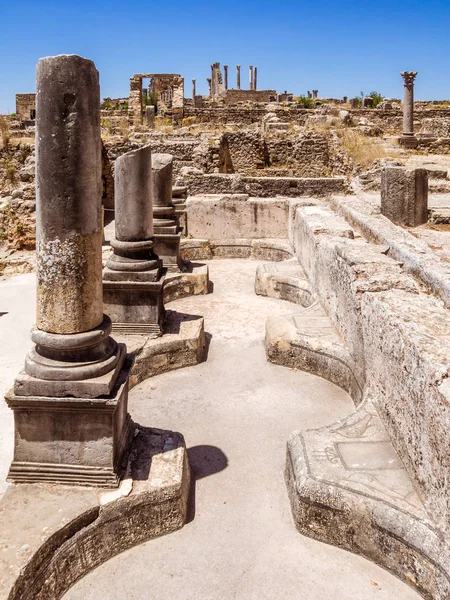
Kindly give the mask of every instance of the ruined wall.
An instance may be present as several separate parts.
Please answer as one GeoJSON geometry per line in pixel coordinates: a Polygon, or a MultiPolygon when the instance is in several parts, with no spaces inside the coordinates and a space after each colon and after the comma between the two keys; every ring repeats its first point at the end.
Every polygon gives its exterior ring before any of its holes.
{"type": "Polygon", "coordinates": [[[288,168],[292,169],[297,177],[320,177],[332,175],[332,164],[330,157],[329,136],[310,131],[298,135],[281,138],[268,136],[265,141],[268,158],[269,167],[288,168]]]}
{"type": "Polygon", "coordinates": [[[265,167],[265,147],[264,140],[260,132],[240,131],[242,132],[227,132],[222,135],[220,146],[220,165],[219,169],[221,173],[250,173],[265,167]]]}
{"type": "Polygon", "coordinates": [[[31,93],[29,94],[16,94],[16,114],[17,118],[21,121],[29,121],[35,119],[36,99],[36,94],[31,93]]]}
{"type": "MultiPolygon", "coordinates": [[[[252,107],[253,108],[230,107],[220,108],[201,108],[185,107],[184,112],[184,117],[195,117],[198,124],[221,125],[227,124],[248,125],[255,123],[261,123],[263,118],[269,111],[269,109],[252,107]]],[[[294,107],[290,108],[286,107],[277,107],[277,108],[270,106],[270,112],[273,113],[283,122],[295,123],[303,126],[307,118],[312,114],[312,110],[294,107]]]]}
{"type": "Polygon", "coordinates": [[[226,106],[236,105],[239,102],[259,102],[263,103],[276,102],[277,94],[275,90],[244,90],[230,89],[226,91],[224,98],[226,106]]]}

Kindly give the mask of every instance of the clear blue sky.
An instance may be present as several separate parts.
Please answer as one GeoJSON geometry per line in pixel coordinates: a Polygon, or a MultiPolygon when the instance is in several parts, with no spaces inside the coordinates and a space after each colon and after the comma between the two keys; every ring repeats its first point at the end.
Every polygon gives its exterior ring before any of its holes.
{"type": "Polygon", "coordinates": [[[191,94],[191,79],[196,77],[198,93],[206,93],[210,64],[215,61],[229,65],[230,87],[235,85],[235,64],[242,64],[241,87],[248,87],[248,64],[258,66],[258,89],[288,90],[298,94],[317,88],[322,96],[338,97],[376,90],[389,97],[402,96],[402,82],[399,72],[403,70],[417,70],[416,99],[450,99],[450,0],[231,0],[227,2],[198,0],[176,0],[151,2],[132,0],[0,0],[0,113],[15,111],[15,93],[35,91],[35,66],[39,57],[67,53],[75,53],[93,59],[100,73],[102,98],[127,96],[130,75],[140,72],[181,73],[186,79],[186,96],[191,94]]]}

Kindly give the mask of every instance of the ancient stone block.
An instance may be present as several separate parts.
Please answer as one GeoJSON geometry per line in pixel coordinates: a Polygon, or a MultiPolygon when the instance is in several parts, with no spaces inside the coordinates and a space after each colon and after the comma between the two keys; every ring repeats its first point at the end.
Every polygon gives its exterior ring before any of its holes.
{"type": "Polygon", "coordinates": [[[426,223],[428,216],[428,172],[424,169],[409,169],[401,167],[385,167],[382,172],[381,185],[381,213],[392,221],[398,224],[410,227],[414,227],[426,223]]]}

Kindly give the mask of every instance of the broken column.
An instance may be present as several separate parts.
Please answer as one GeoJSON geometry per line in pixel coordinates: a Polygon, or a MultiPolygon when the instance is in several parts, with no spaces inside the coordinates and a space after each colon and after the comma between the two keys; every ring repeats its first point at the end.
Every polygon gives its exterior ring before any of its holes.
{"type": "Polygon", "coordinates": [[[236,86],[239,91],[241,89],[240,76],[240,65],[236,65],[236,86]]]}
{"type": "Polygon", "coordinates": [[[212,93],[212,83],[211,78],[207,78],[208,88],[208,96],[211,97],[212,93]]]}
{"type": "Polygon", "coordinates": [[[395,223],[409,227],[414,227],[426,223],[428,218],[428,174],[426,169],[410,169],[403,167],[385,167],[382,172],[381,185],[381,213],[395,223]]]}
{"type": "Polygon", "coordinates": [[[93,62],[75,55],[63,55],[41,59],[37,68],[36,181],[37,317],[31,336],[34,346],[26,358],[24,370],[17,377],[6,399],[14,412],[15,426],[14,458],[9,471],[9,479],[20,482],[46,482],[114,487],[118,482],[122,457],[129,437],[130,420],[127,413],[128,371],[125,346],[110,338],[111,320],[103,314],[102,281],[102,258],[100,96],[98,73],[93,62]]]}
{"type": "Polygon", "coordinates": [[[252,90],[253,90],[253,66],[250,65],[249,68],[249,89],[252,90]]]}
{"type": "Polygon", "coordinates": [[[226,65],[224,65],[224,89],[227,90],[228,90],[228,66],[226,65]]]}
{"type": "Polygon", "coordinates": [[[126,334],[144,334],[155,337],[161,334],[165,314],[163,300],[163,287],[164,279],[161,275],[161,261],[154,252],[155,240],[153,236],[152,170],[150,146],[145,146],[120,156],[115,163],[115,238],[110,241],[113,252],[109,258],[103,273],[104,309],[113,322],[113,330],[126,334]]]}
{"type": "Polygon", "coordinates": [[[186,237],[187,233],[186,204],[188,195],[186,186],[172,186],[172,200],[175,210],[175,215],[179,227],[180,233],[183,233],[186,237]]]}
{"type": "Polygon", "coordinates": [[[195,99],[196,93],[196,79],[192,79],[192,98],[195,99]]]}
{"type": "Polygon", "coordinates": [[[254,67],[253,74],[253,89],[256,90],[257,90],[257,67],[254,67]]]}
{"type": "Polygon", "coordinates": [[[403,130],[402,135],[399,139],[399,143],[408,148],[416,148],[418,141],[414,134],[414,125],[413,121],[414,117],[414,81],[417,75],[417,72],[401,72],[404,82],[403,120],[403,130]]]}
{"type": "Polygon", "coordinates": [[[318,90],[312,90],[312,95],[313,99],[317,99],[318,97],[318,90]]]}
{"type": "Polygon", "coordinates": [[[180,258],[180,233],[172,198],[172,184],[173,156],[169,154],[152,154],[153,202],[153,220],[155,239],[156,240],[155,251],[162,260],[165,268],[172,272],[181,270],[182,262],[180,258]]]}

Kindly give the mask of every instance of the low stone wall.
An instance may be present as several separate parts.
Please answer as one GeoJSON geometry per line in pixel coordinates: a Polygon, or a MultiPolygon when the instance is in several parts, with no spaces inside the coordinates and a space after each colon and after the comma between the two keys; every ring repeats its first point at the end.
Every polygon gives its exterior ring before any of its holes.
{"type": "Polygon", "coordinates": [[[208,194],[247,194],[254,197],[267,198],[273,198],[277,196],[291,197],[308,196],[326,196],[336,193],[345,193],[347,185],[345,177],[312,178],[280,177],[249,177],[238,174],[205,174],[197,171],[182,174],[177,179],[176,184],[187,186],[191,195],[208,194]]]}
{"type": "Polygon", "coordinates": [[[413,278],[404,272],[400,263],[386,256],[386,247],[355,239],[355,233],[346,221],[320,202],[295,201],[290,206],[290,239],[296,255],[335,326],[348,347],[357,370],[357,378],[365,387],[364,393],[375,405],[398,453],[415,485],[431,519],[444,536],[450,532],[450,487],[448,479],[450,464],[450,387],[447,382],[450,365],[450,312],[435,298],[421,291],[413,278]]]}
{"type": "Polygon", "coordinates": [[[236,104],[239,102],[256,102],[267,103],[276,101],[277,94],[275,90],[248,90],[228,89],[225,94],[225,105],[228,106],[236,104]]]}
{"type": "Polygon", "coordinates": [[[214,195],[194,196],[188,197],[186,211],[187,229],[190,237],[212,240],[243,238],[253,239],[258,238],[287,238],[288,203],[287,199],[273,199],[251,198],[245,194],[232,194],[230,195],[214,195]]]}

